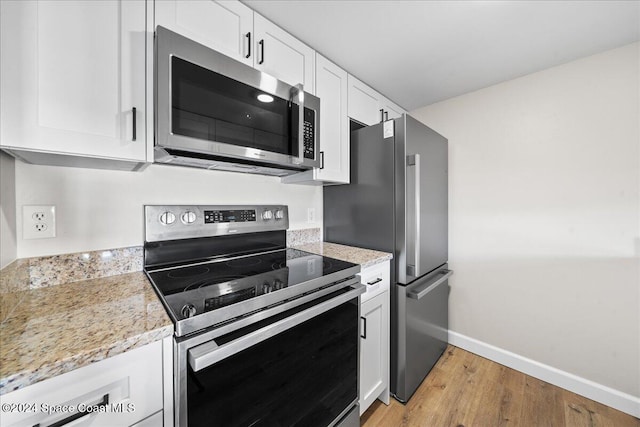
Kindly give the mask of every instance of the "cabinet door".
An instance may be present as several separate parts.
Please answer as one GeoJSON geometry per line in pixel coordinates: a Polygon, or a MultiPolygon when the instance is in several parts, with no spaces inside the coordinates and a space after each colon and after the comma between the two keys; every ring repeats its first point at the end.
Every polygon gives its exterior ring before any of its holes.
{"type": "Polygon", "coordinates": [[[54,1],[0,1],[1,29],[1,141],[3,147],[58,154],[141,161],[146,161],[145,48],[146,1],[121,1],[104,2],[54,1]]]}
{"type": "Polygon", "coordinates": [[[381,109],[381,100],[382,96],[376,91],[353,76],[348,75],[348,109],[349,117],[365,125],[372,125],[378,123],[382,120],[381,109]]]}
{"type": "Polygon", "coordinates": [[[316,94],[321,99],[320,110],[320,146],[324,161],[322,169],[316,169],[316,179],[336,183],[349,183],[349,123],[347,109],[347,85],[348,73],[320,55],[316,55],[316,94]]]}
{"type": "Polygon", "coordinates": [[[253,66],[254,60],[254,51],[252,51],[253,25],[253,11],[243,4],[237,1],[203,0],[162,0],[155,2],[155,23],[185,36],[248,65],[253,66]]]}
{"type": "Polygon", "coordinates": [[[304,90],[315,95],[315,84],[314,80],[315,66],[315,57],[314,50],[309,47],[260,15],[254,12],[254,24],[255,38],[254,47],[256,51],[255,56],[255,68],[291,85],[304,84],[304,90]]]}
{"type": "Polygon", "coordinates": [[[403,113],[407,112],[402,108],[388,99],[383,97],[381,107],[385,113],[385,119],[391,120],[400,117],[403,113]]]}
{"type": "Polygon", "coordinates": [[[388,327],[389,319],[389,291],[385,292],[361,304],[361,339],[360,362],[360,392],[359,401],[361,414],[388,388],[389,366],[389,350],[388,337],[389,331],[388,327]]]}
{"type": "MultiPolygon", "coordinates": [[[[129,426],[163,410],[162,342],[154,342],[96,362],[2,395],[2,404],[21,404],[36,403],[40,409],[42,404],[47,404],[50,410],[11,412],[2,412],[0,418],[2,427],[43,426],[51,426],[72,414],[55,409],[66,405],[76,407],[80,405],[93,406],[103,402],[107,403],[112,410],[106,411],[96,410],[91,414],[74,422],[61,423],[58,425],[103,427],[120,426],[129,426]]],[[[158,418],[156,414],[152,418],[160,423],[140,425],[162,425],[162,417],[158,418]]]]}

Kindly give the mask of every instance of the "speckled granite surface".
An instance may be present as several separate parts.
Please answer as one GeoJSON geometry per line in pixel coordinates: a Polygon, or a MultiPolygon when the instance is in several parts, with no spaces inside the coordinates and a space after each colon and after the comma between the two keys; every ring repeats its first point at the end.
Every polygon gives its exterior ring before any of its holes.
{"type": "Polygon", "coordinates": [[[295,246],[295,248],[309,252],[350,262],[359,264],[364,268],[392,259],[392,254],[373,250],[354,247],[327,242],[316,242],[295,246]]]}
{"type": "Polygon", "coordinates": [[[2,270],[0,277],[0,292],[8,287],[19,289],[32,289],[52,286],[90,279],[142,271],[143,263],[143,250],[141,246],[116,249],[84,252],[60,255],[19,259],[2,270]]]}
{"type": "MultiPolygon", "coordinates": [[[[136,272],[45,287],[24,288],[24,265],[26,260],[18,260],[1,271],[2,283],[0,290],[0,392],[1,395],[163,338],[173,333],[173,325],[143,272],[136,272]]],[[[55,268],[62,276],[67,273],[66,269],[55,268]]]]}
{"type": "Polygon", "coordinates": [[[286,235],[286,243],[288,247],[292,247],[310,243],[320,242],[321,238],[321,228],[308,228],[310,229],[291,230],[287,230],[286,235]]]}

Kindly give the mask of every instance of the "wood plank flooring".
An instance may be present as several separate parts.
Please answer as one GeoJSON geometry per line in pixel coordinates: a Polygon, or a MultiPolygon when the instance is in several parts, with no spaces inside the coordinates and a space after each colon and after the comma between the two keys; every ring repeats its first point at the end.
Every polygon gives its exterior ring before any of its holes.
{"type": "Polygon", "coordinates": [[[438,427],[442,426],[465,427],[521,426],[570,427],[597,427],[601,426],[622,427],[640,427],[640,420],[624,413],[529,376],[450,345],[406,406],[393,399],[388,407],[378,400],[361,416],[362,427],[396,427],[405,426],[438,427]]]}

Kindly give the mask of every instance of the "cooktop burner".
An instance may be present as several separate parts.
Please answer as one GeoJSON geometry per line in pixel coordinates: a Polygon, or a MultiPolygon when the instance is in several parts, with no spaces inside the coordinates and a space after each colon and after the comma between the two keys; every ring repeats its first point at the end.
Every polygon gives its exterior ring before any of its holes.
{"type": "Polygon", "coordinates": [[[207,273],[210,271],[209,267],[203,266],[195,266],[191,267],[187,267],[174,270],[169,272],[167,276],[174,279],[182,279],[196,277],[207,273]]]}
{"type": "Polygon", "coordinates": [[[294,249],[284,249],[271,252],[249,255],[226,260],[215,260],[200,264],[166,268],[148,272],[151,279],[177,318],[187,318],[265,294],[279,291],[353,266],[353,264],[294,249]]]}

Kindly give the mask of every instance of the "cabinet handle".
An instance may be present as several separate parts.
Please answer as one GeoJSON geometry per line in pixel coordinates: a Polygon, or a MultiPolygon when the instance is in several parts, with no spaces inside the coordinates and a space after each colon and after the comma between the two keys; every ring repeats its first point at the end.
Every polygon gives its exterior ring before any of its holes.
{"type": "MultiPolygon", "coordinates": [[[[79,412],[68,417],[51,424],[46,427],[61,427],[74,421],[91,414],[96,412],[94,407],[92,407],[92,411],[88,411],[79,412]]],[[[100,402],[95,406],[98,408],[107,406],[109,402],[109,395],[105,394],[101,402],[100,402]]],[[[33,425],[33,427],[41,427],[40,423],[33,425]]]]}
{"type": "Polygon", "coordinates": [[[260,51],[260,59],[258,63],[259,64],[263,64],[264,62],[265,55],[264,54],[264,39],[263,39],[259,41],[260,51]]]}
{"type": "Polygon", "coordinates": [[[387,121],[388,119],[388,111],[385,111],[384,114],[384,120],[387,121]]]}
{"type": "Polygon", "coordinates": [[[248,32],[245,36],[247,39],[248,40],[247,45],[247,53],[245,56],[245,58],[249,58],[251,55],[251,44],[252,46],[251,39],[251,32],[248,32]]]}
{"type": "Polygon", "coordinates": [[[367,281],[367,285],[373,285],[382,281],[382,278],[378,278],[372,281],[368,282],[367,281]]]}
{"type": "Polygon", "coordinates": [[[324,169],[325,166],[324,161],[324,151],[320,151],[320,168],[321,170],[324,169]]]}
{"type": "Polygon", "coordinates": [[[132,110],[132,126],[133,124],[132,133],[132,141],[136,141],[137,134],[136,130],[137,126],[137,117],[136,111],[137,113],[136,107],[133,107],[132,110]]]}
{"type": "Polygon", "coordinates": [[[366,339],[366,337],[367,321],[366,317],[362,317],[361,315],[361,319],[364,321],[363,326],[363,334],[360,335],[361,338],[366,339]]]}
{"type": "Polygon", "coordinates": [[[379,110],[381,114],[381,122],[385,121],[384,120],[384,110],[382,109],[379,110]]]}

